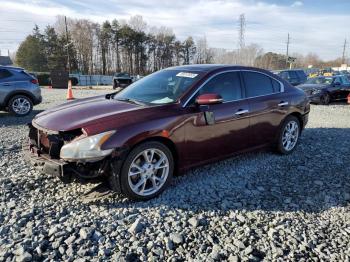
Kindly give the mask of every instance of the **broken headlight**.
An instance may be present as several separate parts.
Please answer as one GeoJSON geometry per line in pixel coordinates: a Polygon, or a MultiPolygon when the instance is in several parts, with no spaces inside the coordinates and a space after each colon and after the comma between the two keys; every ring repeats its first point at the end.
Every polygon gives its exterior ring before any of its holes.
{"type": "Polygon", "coordinates": [[[104,157],[110,154],[114,149],[101,150],[101,145],[109,139],[116,131],[109,131],[102,133],[96,135],[85,137],[71,142],[63,146],[60,151],[60,157],[65,160],[72,160],[70,161],[79,160],[96,160],[104,157]]]}
{"type": "Polygon", "coordinates": [[[311,93],[313,95],[320,93],[322,90],[320,89],[313,89],[311,93]]]}

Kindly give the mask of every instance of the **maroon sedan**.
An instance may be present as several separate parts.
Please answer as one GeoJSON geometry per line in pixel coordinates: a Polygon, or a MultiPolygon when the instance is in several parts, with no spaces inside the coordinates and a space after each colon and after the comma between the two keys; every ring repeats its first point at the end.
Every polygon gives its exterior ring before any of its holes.
{"type": "Polygon", "coordinates": [[[27,158],[45,173],[54,174],[63,179],[69,178],[73,175],[86,178],[106,177],[113,189],[133,199],[150,199],[161,193],[171,182],[173,175],[193,167],[229,157],[235,154],[269,146],[273,146],[279,153],[288,154],[295,149],[300,135],[307,122],[310,108],[308,99],[303,91],[294,87],[279,77],[265,70],[250,67],[215,65],[194,65],[169,68],[152,74],[132,84],[121,92],[73,101],[51,109],[37,115],[30,126],[29,139],[24,148],[27,158]]]}

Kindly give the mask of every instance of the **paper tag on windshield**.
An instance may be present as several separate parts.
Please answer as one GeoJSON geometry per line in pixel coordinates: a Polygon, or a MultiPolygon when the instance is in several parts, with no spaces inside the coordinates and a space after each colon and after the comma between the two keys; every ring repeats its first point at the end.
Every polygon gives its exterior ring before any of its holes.
{"type": "Polygon", "coordinates": [[[195,78],[198,74],[187,72],[181,72],[179,73],[175,76],[182,77],[191,78],[195,78]]]}

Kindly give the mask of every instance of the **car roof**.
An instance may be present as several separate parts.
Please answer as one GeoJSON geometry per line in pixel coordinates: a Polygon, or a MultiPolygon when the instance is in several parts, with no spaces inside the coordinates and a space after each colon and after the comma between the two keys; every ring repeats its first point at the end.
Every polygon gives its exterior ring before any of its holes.
{"type": "Polygon", "coordinates": [[[6,69],[20,71],[24,71],[24,68],[11,66],[4,66],[0,65],[0,69],[6,69]]]}
{"type": "Polygon", "coordinates": [[[302,69],[285,69],[283,70],[276,70],[276,72],[280,72],[293,71],[305,71],[302,69]]]}
{"type": "Polygon", "coordinates": [[[167,70],[177,70],[192,71],[207,72],[205,73],[211,72],[217,70],[226,70],[224,69],[233,70],[251,70],[265,72],[270,72],[268,71],[260,68],[252,67],[237,65],[217,64],[195,64],[191,65],[186,65],[171,67],[164,69],[167,70]]]}

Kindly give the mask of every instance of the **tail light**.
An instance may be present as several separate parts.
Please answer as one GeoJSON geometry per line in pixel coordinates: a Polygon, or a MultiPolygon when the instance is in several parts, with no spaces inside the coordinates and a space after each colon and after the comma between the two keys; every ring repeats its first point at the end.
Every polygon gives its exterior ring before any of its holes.
{"type": "Polygon", "coordinates": [[[31,79],[31,81],[30,82],[34,84],[38,84],[38,80],[36,79],[31,79]]]}

